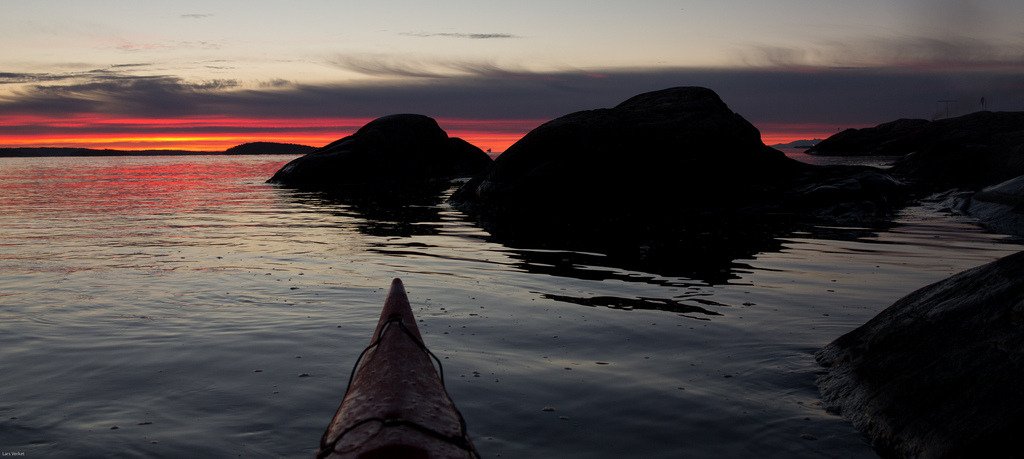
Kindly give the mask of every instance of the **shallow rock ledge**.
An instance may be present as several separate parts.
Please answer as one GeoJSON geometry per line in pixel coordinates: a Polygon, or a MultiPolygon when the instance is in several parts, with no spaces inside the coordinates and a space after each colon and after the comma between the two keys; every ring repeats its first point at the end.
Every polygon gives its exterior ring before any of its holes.
{"type": "Polygon", "coordinates": [[[1024,175],[1023,175],[1002,183],[988,187],[974,194],[964,203],[962,211],[978,219],[985,226],[1001,233],[1024,237],[1024,175]]]}
{"type": "Polygon", "coordinates": [[[864,325],[834,341],[816,354],[817,361],[828,369],[817,381],[822,398],[829,410],[840,412],[871,440],[874,447],[882,456],[959,457],[1005,457],[1021,455],[1019,435],[1024,427],[1024,251],[983,266],[963,272],[905,296],[864,325]]]}

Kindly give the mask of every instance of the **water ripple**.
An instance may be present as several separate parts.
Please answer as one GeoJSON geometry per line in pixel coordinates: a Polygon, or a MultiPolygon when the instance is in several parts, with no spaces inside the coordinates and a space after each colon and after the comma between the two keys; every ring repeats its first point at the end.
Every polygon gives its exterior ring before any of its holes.
{"type": "Polygon", "coordinates": [[[485,456],[608,457],[752,456],[767,451],[796,457],[862,457],[874,454],[847,423],[815,406],[813,350],[860,324],[908,291],[1022,248],[1019,244],[928,207],[908,209],[886,228],[803,228],[724,253],[692,253],[685,244],[664,250],[649,244],[615,251],[501,240],[444,202],[453,187],[406,206],[287,189],[263,183],[288,157],[114,158],[0,158],[0,328],[1,446],[47,457],[73,451],[80,455],[227,456],[242,451],[271,456],[308,456],[337,405],[352,362],[368,342],[390,277],[404,278],[426,341],[445,363],[448,388],[465,415],[472,435],[485,456]]]}

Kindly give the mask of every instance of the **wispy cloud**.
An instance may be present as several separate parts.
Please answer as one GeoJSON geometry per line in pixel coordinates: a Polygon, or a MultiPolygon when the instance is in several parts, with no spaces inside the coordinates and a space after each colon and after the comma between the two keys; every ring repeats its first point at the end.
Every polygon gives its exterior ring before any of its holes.
{"type": "Polygon", "coordinates": [[[998,36],[992,35],[990,25],[998,21],[998,9],[990,2],[955,0],[907,0],[894,3],[895,32],[879,32],[874,36],[841,41],[827,41],[801,47],[752,45],[739,52],[740,60],[751,65],[771,67],[792,67],[796,66],[831,67],[902,68],[908,70],[1024,69],[1024,34],[998,36]]]}
{"type": "Polygon", "coordinates": [[[365,75],[379,77],[439,78],[451,75],[451,71],[446,71],[446,65],[434,63],[429,63],[413,59],[400,58],[391,56],[374,56],[340,55],[327,59],[328,64],[337,68],[365,75]]]}
{"type": "Polygon", "coordinates": [[[189,13],[185,14],[181,14],[180,17],[184,19],[202,19],[214,16],[213,14],[207,13],[189,13]]]}
{"type": "Polygon", "coordinates": [[[0,72],[0,85],[9,84],[15,84],[36,83],[57,81],[75,78],[77,74],[71,73],[35,73],[13,72],[0,72]]]}
{"type": "Polygon", "coordinates": [[[219,49],[222,47],[220,43],[208,41],[182,41],[160,42],[136,42],[124,40],[115,45],[116,49],[127,52],[153,51],[166,50],[189,49],[199,49],[210,50],[219,49]]]}
{"type": "Polygon", "coordinates": [[[399,35],[421,38],[446,38],[469,39],[477,40],[488,39],[515,39],[522,38],[521,36],[509,33],[470,33],[448,32],[404,32],[399,35]]]}
{"type": "Polygon", "coordinates": [[[122,64],[116,64],[110,65],[110,68],[117,69],[140,68],[153,66],[153,63],[126,63],[122,64]]]}
{"type": "Polygon", "coordinates": [[[381,55],[338,55],[326,60],[329,65],[345,70],[369,76],[389,78],[455,78],[468,76],[514,78],[528,76],[535,76],[540,74],[519,69],[509,68],[487,61],[423,59],[407,56],[381,55]]]}
{"type": "Polygon", "coordinates": [[[257,87],[266,89],[273,88],[284,88],[288,87],[293,86],[294,83],[288,80],[278,78],[265,81],[261,81],[257,83],[257,87]]]}
{"type": "Polygon", "coordinates": [[[768,67],[852,67],[921,69],[928,68],[962,69],[983,67],[1024,68],[1024,38],[1015,44],[999,43],[968,37],[901,36],[897,37],[877,37],[848,42],[826,42],[813,47],[796,47],[753,45],[740,52],[740,60],[748,65],[768,67]]]}

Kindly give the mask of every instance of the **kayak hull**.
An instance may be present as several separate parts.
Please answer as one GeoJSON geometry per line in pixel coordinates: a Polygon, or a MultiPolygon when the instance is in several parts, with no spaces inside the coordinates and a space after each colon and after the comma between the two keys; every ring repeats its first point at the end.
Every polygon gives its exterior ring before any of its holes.
{"type": "Polygon", "coordinates": [[[444,387],[442,376],[435,367],[432,356],[424,345],[401,280],[394,279],[370,345],[361,356],[355,367],[345,396],[321,441],[317,458],[373,458],[396,457],[419,458],[457,458],[478,457],[466,433],[464,421],[444,387]]]}

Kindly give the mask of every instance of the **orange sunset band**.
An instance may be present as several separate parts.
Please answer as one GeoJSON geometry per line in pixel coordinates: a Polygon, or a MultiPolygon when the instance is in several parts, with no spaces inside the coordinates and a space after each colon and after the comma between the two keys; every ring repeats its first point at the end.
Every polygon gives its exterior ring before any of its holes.
{"type": "MultiPolygon", "coordinates": [[[[321,146],[353,132],[373,118],[348,117],[328,118],[270,118],[218,116],[185,117],[177,118],[111,116],[95,114],[74,114],[61,117],[49,117],[37,115],[0,115],[0,147],[70,147],[131,150],[164,149],[204,151],[221,151],[241,143],[265,141],[321,146]]],[[[451,136],[460,137],[485,150],[503,151],[532,129],[546,121],[531,119],[490,120],[442,118],[437,121],[451,136]]],[[[765,144],[787,143],[794,140],[826,137],[836,131],[837,127],[828,125],[768,125],[760,126],[765,144]]]]}

